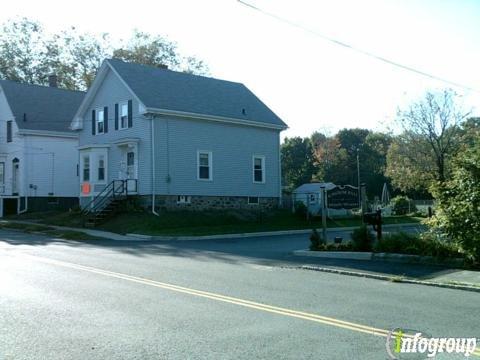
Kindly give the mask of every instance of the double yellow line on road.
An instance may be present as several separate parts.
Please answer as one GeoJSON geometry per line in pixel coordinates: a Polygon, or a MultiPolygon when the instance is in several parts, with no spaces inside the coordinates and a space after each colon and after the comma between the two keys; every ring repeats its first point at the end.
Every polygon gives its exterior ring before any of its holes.
{"type": "MultiPolygon", "coordinates": [[[[215,293],[193,289],[172,284],[129,275],[77,264],[32,255],[22,254],[22,255],[36,261],[57,266],[83,271],[146,285],[195,296],[232,304],[261,311],[272,313],[314,322],[358,332],[375,336],[388,337],[389,330],[382,329],[319,315],[261,303],[215,293]]],[[[480,357],[480,350],[478,347],[472,354],[480,357]]]]}

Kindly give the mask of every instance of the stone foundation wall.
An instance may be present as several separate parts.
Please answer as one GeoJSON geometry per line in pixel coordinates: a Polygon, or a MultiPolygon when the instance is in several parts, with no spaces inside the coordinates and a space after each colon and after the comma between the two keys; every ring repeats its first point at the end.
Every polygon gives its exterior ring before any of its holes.
{"type": "MultiPolygon", "coordinates": [[[[156,210],[191,210],[196,211],[213,209],[218,210],[225,209],[264,210],[277,208],[279,203],[279,199],[274,197],[258,197],[259,203],[257,204],[248,204],[248,197],[215,196],[190,196],[190,203],[177,203],[178,198],[177,195],[156,195],[156,210]]],[[[151,208],[151,196],[138,196],[138,204],[143,207],[147,208],[151,208]]]]}

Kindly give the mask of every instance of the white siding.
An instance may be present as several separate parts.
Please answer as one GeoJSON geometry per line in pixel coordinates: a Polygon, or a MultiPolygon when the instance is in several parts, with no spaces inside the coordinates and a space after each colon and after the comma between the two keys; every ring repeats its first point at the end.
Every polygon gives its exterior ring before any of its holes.
{"type": "Polygon", "coordinates": [[[78,144],[78,139],[64,138],[44,135],[40,136],[26,135],[19,135],[17,126],[3,93],[0,91],[0,161],[5,162],[5,185],[3,195],[12,195],[13,167],[12,162],[16,157],[19,161],[19,176],[18,195],[23,196],[48,196],[52,194],[59,197],[73,197],[78,196],[78,179],[76,175],[76,167],[78,156],[77,148],[78,144]],[[12,142],[7,143],[6,132],[7,127],[6,122],[12,119],[12,142]],[[30,188],[30,184],[36,185],[37,189],[30,188]]]}

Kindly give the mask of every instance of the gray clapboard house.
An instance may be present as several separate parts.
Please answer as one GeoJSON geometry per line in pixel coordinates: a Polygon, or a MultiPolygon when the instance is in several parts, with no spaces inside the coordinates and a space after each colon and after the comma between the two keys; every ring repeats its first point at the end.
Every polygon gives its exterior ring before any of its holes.
{"type": "Polygon", "coordinates": [[[145,206],[149,206],[154,212],[159,208],[242,208],[269,207],[277,205],[281,197],[280,132],[287,128],[286,124],[242,84],[158,68],[114,60],[105,60],[72,121],[71,128],[79,132],[80,202],[83,207],[94,207],[96,202],[111,195],[116,183],[124,186],[129,194],[136,194],[145,206]]]}
{"type": "Polygon", "coordinates": [[[55,77],[51,76],[50,86],[39,86],[4,80],[0,82],[0,215],[23,212],[29,210],[33,211],[63,209],[78,206],[78,134],[70,130],[70,123],[84,96],[84,92],[63,90],[56,87],[55,77]]]}

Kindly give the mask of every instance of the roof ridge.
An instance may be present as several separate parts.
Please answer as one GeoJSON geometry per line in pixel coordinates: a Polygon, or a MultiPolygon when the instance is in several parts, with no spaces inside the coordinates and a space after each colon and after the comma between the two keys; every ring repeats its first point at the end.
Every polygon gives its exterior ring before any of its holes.
{"type": "Polygon", "coordinates": [[[106,61],[111,62],[109,61],[119,62],[126,65],[131,66],[135,66],[147,68],[154,70],[163,71],[167,71],[186,76],[201,78],[218,81],[236,84],[240,85],[245,86],[243,83],[236,81],[222,79],[211,76],[189,73],[189,72],[174,70],[167,68],[158,67],[134,62],[128,62],[121,59],[115,58],[107,58],[106,61]]]}

